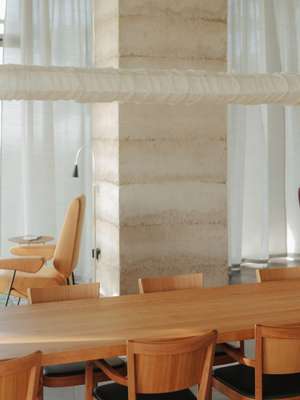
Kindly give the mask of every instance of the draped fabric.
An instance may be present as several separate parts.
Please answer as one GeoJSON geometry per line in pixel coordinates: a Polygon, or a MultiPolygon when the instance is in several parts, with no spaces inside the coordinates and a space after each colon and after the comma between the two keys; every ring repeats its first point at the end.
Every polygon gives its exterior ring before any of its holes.
{"type": "Polygon", "coordinates": [[[26,1],[10,0],[7,4],[7,10],[4,57],[6,65],[0,66],[0,99],[20,101],[5,102],[2,116],[1,201],[1,240],[4,253],[8,246],[7,238],[16,234],[41,232],[56,235],[67,201],[78,192],[89,192],[88,182],[82,173],[79,181],[71,180],[71,167],[77,148],[84,143],[89,144],[88,106],[77,103],[119,101],[123,102],[185,104],[210,101],[226,104],[240,104],[230,107],[228,147],[229,156],[229,251],[231,264],[238,264],[245,258],[264,260],[271,254],[300,253],[299,206],[297,200],[297,189],[300,182],[299,153],[300,148],[299,131],[300,116],[299,112],[300,94],[299,54],[300,29],[297,23],[300,15],[300,0],[229,0],[229,74],[213,74],[202,71],[89,69],[91,12],[89,1],[30,0],[26,1]]]}
{"type": "MultiPolygon", "coordinates": [[[[297,190],[300,183],[300,168],[299,156],[300,146],[299,133],[300,111],[298,107],[292,107],[296,102],[283,102],[287,107],[276,105],[248,106],[230,106],[228,149],[229,209],[229,254],[231,264],[239,264],[243,259],[266,260],[271,256],[300,253],[300,212],[297,197],[297,190]]],[[[300,65],[300,29],[299,25],[300,5],[299,0],[266,0],[229,0],[229,72],[249,74],[282,72],[281,76],[292,76],[299,73],[300,65]]]]}
{"type": "Polygon", "coordinates": [[[0,99],[7,100],[73,100],[80,102],[108,102],[117,101],[122,102],[145,103],[190,104],[200,102],[209,102],[223,104],[235,103],[239,104],[252,105],[268,103],[275,104],[300,105],[300,74],[285,73],[256,74],[213,73],[197,70],[165,70],[155,69],[131,70],[108,68],[82,68],[3,65],[0,68],[0,99]]]}
{"type": "MultiPolygon", "coordinates": [[[[1,225],[1,255],[7,254],[10,246],[9,237],[26,234],[57,236],[62,224],[67,205],[72,198],[81,193],[85,193],[88,198],[80,263],[77,272],[84,279],[91,277],[92,220],[90,214],[91,204],[91,168],[89,107],[75,102],[25,101],[3,102],[1,149],[1,211],[0,215],[1,225]],[[80,179],[72,178],[73,165],[77,150],[81,145],[86,145],[86,155],[80,159],[80,179]]],[[[45,66],[69,66],[86,67],[90,65],[92,40],[91,42],[92,16],[90,0],[42,0],[8,0],[6,10],[4,44],[4,64],[37,64],[45,66]]],[[[1,84],[5,86],[5,80],[10,77],[2,77],[1,84]]],[[[35,77],[35,86],[40,87],[35,77]]],[[[31,101],[40,98],[31,96],[31,101]]],[[[3,70],[11,68],[3,65],[3,70]]]]}

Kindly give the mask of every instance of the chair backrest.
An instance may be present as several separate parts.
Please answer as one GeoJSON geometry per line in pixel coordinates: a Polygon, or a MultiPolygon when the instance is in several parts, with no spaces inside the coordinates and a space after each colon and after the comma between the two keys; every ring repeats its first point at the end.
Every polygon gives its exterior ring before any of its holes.
{"type": "Polygon", "coordinates": [[[18,399],[29,400],[36,400],[38,392],[41,366],[41,352],[37,352],[28,356],[12,360],[0,362],[0,399],[7,400],[14,400],[18,399]]]}
{"type": "Polygon", "coordinates": [[[53,258],[53,265],[65,278],[69,277],[75,268],[78,262],[80,247],[80,243],[83,223],[85,206],[85,197],[83,194],[82,196],[75,198],[70,204],[67,211],[62,229],[59,236],[53,258]]]}
{"type": "Polygon", "coordinates": [[[255,389],[256,393],[255,399],[262,400],[262,393],[263,389],[262,384],[262,374],[289,374],[300,373],[300,328],[298,327],[283,328],[279,327],[270,327],[257,325],[255,329],[256,347],[255,389]]]}
{"type": "Polygon", "coordinates": [[[92,283],[90,284],[70,285],[42,288],[32,288],[28,289],[28,297],[30,304],[61,301],[74,300],[86,299],[93,298],[98,298],[100,291],[100,283],[92,283]]]}
{"type": "Polygon", "coordinates": [[[257,269],[256,272],[257,281],[259,282],[272,281],[289,280],[296,279],[300,279],[300,267],[286,267],[284,268],[273,268],[257,269]]]}
{"type": "Polygon", "coordinates": [[[148,293],[166,291],[186,289],[193,288],[203,288],[203,273],[193,273],[193,274],[166,276],[153,277],[141,278],[138,280],[139,290],[140,293],[148,293]]]}
{"type": "Polygon", "coordinates": [[[206,399],[208,394],[210,383],[217,332],[212,331],[208,333],[198,337],[183,338],[179,339],[146,341],[132,340],[128,341],[128,347],[127,351],[128,361],[128,388],[129,400],[135,400],[137,393],[164,393],[182,390],[201,383],[198,395],[199,400],[206,399]]]}

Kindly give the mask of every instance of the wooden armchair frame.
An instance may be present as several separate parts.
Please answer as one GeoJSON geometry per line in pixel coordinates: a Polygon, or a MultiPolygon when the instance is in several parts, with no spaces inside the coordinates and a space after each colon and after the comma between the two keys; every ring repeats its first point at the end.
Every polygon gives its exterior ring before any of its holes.
{"type": "Polygon", "coordinates": [[[287,280],[300,279],[300,267],[286,267],[284,268],[270,268],[258,269],[256,270],[256,274],[257,282],[261,283],[262,282],[287,280]]]}
{"type": "MultiPolygon", "coordinates": [[[[255,328],[256,352],[256,358],[252,359],[236,354],[240,364],[255,368],[255,400],[263,400],[263,374],[278,375],[300,373],[300,328],[293,328],[270,327],[258,325],[255,328]]],[[[253,398],[238,393],[225,384],[213,377],[213,387],[231,399],[236,400],[249,400],[253,398]]],[[[300,400],[300,395],[291,397],[281,397],[281,400],[300,400]]]]}
{"type": "MultiPolygon", "coordinates": [[[[60,286],[49,288],[34,288],[28,289],[28,299],[31,304],[66,301],[71,300],[77,300],[93,298],[99,298],[100,294],[100,283],[88,283],[90,284],[85,284],[65,286],[60,286]]],[[[87,363],[85,373],[77,374],[79,373],[70,374],[63,376],[47,376],[43,375],[41,380],[42,384],[39,394],[39,399],[43,399],[43,386],[48,387],[64,387],[84,385],[86,381],[87,369],[90,376],[89,376],[94,385],[96,382],[103,382],[108,380],[106,375],[101,370],[94,372],[93,368],[89,371],[90,363],[87,363]]],[[[123,367],[119,367],[119,370],[123,370],[123,367]]]]}
{"type": "Polygon", "coordinates": [[[29,400],[36,400],[38,392],[41,363],[41,352],[37,352],[21,358],[0,362],[0,387],[1,399],[6,400],[14,400],[18,399],[29,400]]]}
{"type": "MultiPolygon", "coordinates": [[[[192,273],[182,275],[166,276],[150,277],[140,278],[138,281],[139,293],[142,294],[157,292],[188,289],[197,288],[202,289],[204,284],[203,273],[192,273]]],[[[221,365],[231,363],[237,361],[235,357],[241,357],[244,352],[244,342],[241,340],[239,348],[235,348],[229,345],[225,344],[218,344],[218,349],[221,349],[225,352],[216,356],[214,362],[214,366],[221,365]]]]}
{"type": "MultiPolygon", "coordinates": [[[[90,363],[87,372],[87,381],[91,382],[91,373],[94,364],[98,367],[112,380],[124,386],[128,386],[128,400],[136,400],[136,393],[161,393],[172,392],[189,388],[194,385],[199,385],[197,400],[205,400],[210,396],[211,390],[211,381],[212,369],[217,333],[215,330],[201,336],[177,339],[163,340],[129,340],[127,344],[128,370],[127,376],[124,376],[113,369],[103,360],[90,363]]],[[[90,390],[86,400],[92,400],[92,391],[90,390]]],[[[91,390],[92,385],[88,382],[88,386],[91,390]]]]}

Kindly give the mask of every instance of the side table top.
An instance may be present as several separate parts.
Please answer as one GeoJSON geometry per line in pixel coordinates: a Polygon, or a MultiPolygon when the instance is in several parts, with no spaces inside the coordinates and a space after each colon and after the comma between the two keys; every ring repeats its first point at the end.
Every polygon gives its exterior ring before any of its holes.
{"type": "Polygon", "coordinates": [[[50,236],[46,236],[42,235],[41,236],[25,235],[26,236],[22,236],[12,237],[8,239],[9,241],[20,244],[40,244],[48,242],[54,240],[54,237],[50,236]]]}

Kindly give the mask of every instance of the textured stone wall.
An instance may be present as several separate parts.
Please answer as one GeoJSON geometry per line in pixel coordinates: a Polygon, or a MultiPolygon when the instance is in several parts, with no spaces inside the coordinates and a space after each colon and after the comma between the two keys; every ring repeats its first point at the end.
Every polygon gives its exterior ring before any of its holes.
{"type": "MultiPolygon", "coordinates": [[[[136,290],[137,278],[143,276],[204,271],[206,285],[224,284],[227,279],[226,165],[226,107],[217,105],[170,106],[164,105],[105,104],[94,106],[94,146],[97,158],[96,173],[100,188],[97,202],[98,228],[98,238],[103,257],[99,266],[99,276],[106,293],[131,292],[136,290]]],[[[184,0],[118,0],[110,1],[98,0],[96,18],[96,58],[98,66],[119,66],[123,68],[197,68],[216,71],[226,71],[226,0],[184,0]]]]}

